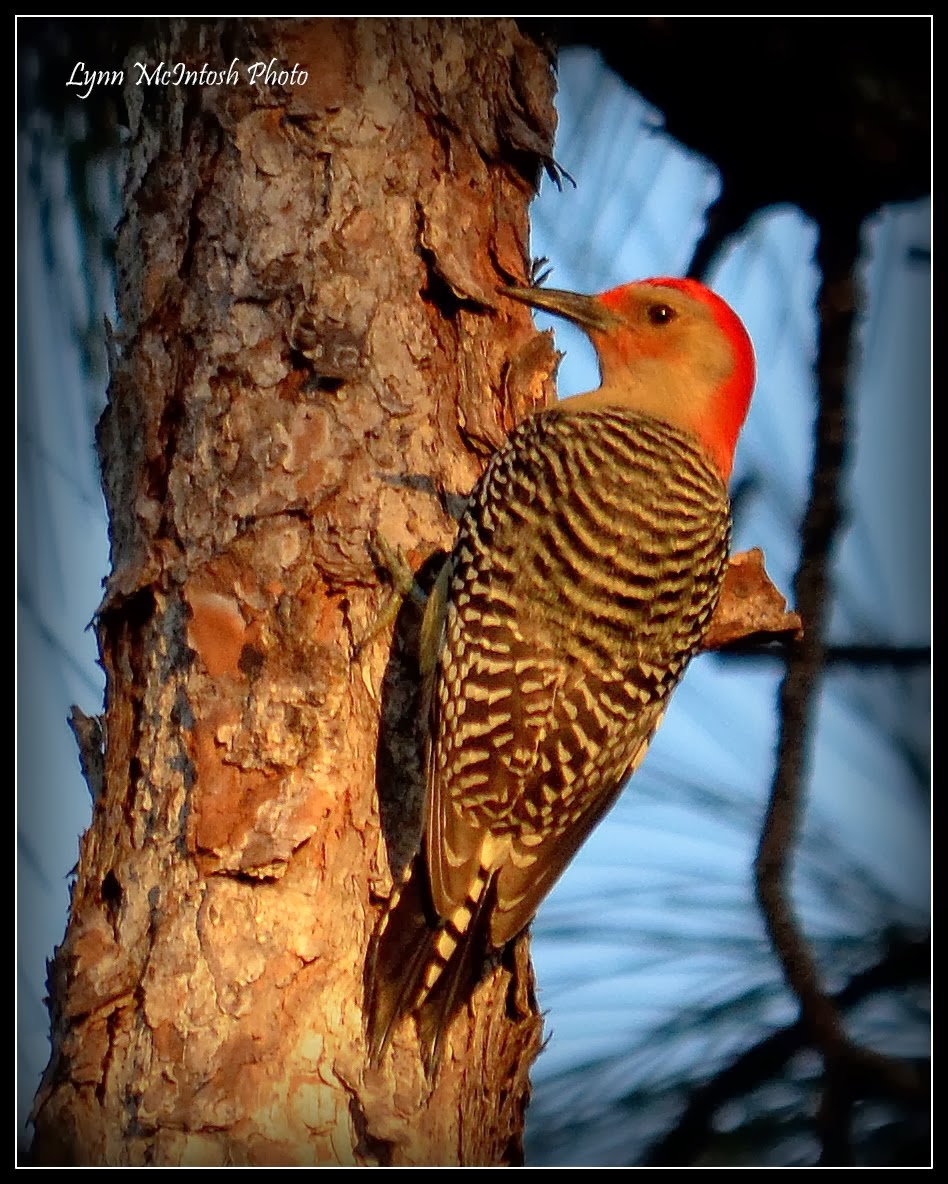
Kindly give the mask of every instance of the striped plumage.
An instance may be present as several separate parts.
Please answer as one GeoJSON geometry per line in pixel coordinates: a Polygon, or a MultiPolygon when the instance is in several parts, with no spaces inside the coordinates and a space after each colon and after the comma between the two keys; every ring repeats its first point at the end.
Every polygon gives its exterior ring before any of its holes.
{"type": "MultiPolygon", "coordinates": [[[[484,953],[500,949],[530,922],[539,904],[642,759],[673,689],[703,637],[718,597],[727,561],[730,522],[725,474],[698,429],[637,410],[635,400],[581,396],[528,418],[496,453],[472,494],[453,550],[427,608],[424,632],[432,648],[424,853],[390,901],[367,966],[370,1053],[380,1057],[400,1016],[416,1012],[422,1051],[429,1069],[437,1062],[447,1024],[483,968],[484,953]]],[[[688,311],[687,298],[673,288],[675,316],[688,311]]],[[[533,293],[549,305],[561,294],[533,293]]],[[[569,316],[583,323],[570,296],[569,316]]],[[[609,392],[605,361],[603,391],[609,392]]]]}

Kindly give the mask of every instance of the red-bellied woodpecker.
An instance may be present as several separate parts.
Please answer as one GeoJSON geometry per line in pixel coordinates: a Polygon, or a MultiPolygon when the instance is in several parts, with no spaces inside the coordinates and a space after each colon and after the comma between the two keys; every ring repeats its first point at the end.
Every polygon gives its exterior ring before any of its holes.
{"type": "Polygon", "coordinates": [[[367,965],[368,1042],[371,1058],[379,1060],[400,1017],[415,1013],[428,1071],[438,1063],[447,1026],[483,970],[485,954],[500,949],[524,929],[563,870],[642,760],[672,691],[702,640],[717,602],[727,562],[730,520],[726,483],[755,380],[753,348],[743,325],[726,303],[694,280],[659,278],[630,284],[594,297],[544,289],[503,289],[509,297],[570,319],[586,331],[600,356],[601,386],[526,418],[492,459],[472,493],[455,545],[428,601],[422,631],[430,704],[423,851],[380,922],[367,965]]]}

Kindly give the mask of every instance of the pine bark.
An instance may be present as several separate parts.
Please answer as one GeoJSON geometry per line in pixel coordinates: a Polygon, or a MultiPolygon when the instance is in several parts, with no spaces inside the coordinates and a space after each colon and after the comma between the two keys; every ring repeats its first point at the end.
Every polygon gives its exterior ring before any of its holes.
{"type": "Polygon", "coordinates": [[[530,1064],[541,1042],[525,937],[487,977],[452,1029],[440,1076],[429,1086],[407,1024],[378,1070],[366,1066],[362,1011],[364,954],[382,902],[417,843],[421,794],[413,609],[360,649],[388,593],[370,532],[404,548],[416,568],[453,541],[452,496],[466,493],[515,422],[552,397],[553,352],[522,309],[495,295],[496,285],[529,271],[527,208],[552,147],[553,83],[548,57],[509,20],[328,20],[170,24],[136,60],[220,67],[270,60],[308,73],[304,84],[144,87],[126,70],[131,133],[124,213],[117,240],[119,318],[107,409],[97,430],[111,529],[112,567],[96,626],[108,686],[101,729],[81,727],[96,805],[81,851],[66,935],[49,969],[53,1052],[35,1107],[34,1159],[41,1164],[160,1165],[511,1164],[519,1161],[530,1064]]]}

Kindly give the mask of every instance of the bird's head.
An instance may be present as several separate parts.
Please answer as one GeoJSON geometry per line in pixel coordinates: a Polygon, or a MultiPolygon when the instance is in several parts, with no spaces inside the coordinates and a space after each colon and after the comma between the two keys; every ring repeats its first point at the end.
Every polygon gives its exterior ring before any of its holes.
{"type": "Polygon", "coordinates": [[[730,475],[736,443],[748,409],[755,380],[755,362],[752,344],[742,322],[725,301],[695,280],[662,277],[635,282],[592,296],[551,289],[505,287],[501,291],[517,300],[568,319],[585,330],[597,351],[601,373],[600,388],[565,401],[573,409],[620,407],[639,411],[687,430],[698,438],[726,481],[730,475]]]}

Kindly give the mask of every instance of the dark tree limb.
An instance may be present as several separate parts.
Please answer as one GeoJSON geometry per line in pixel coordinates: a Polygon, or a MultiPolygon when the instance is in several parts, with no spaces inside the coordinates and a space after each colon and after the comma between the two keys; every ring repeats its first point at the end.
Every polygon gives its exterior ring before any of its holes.
{"type": "MultiPolygon", "coordinates": [[[[847,667],[855,669],[880,669],[894,671],[909,671],[928,667],[931,663],[931,647],[926,645],[909,645],[905,646],[867,643],[859,644],[826,646],[824,650],[824,668],[837,667],[847,667]]],[[[747,658],[777,658],[784,661],[784,653],[781,649],[755,644],[746,646],[737,643],[727,646],[725,651],[728,657],[747,658]]]]}

